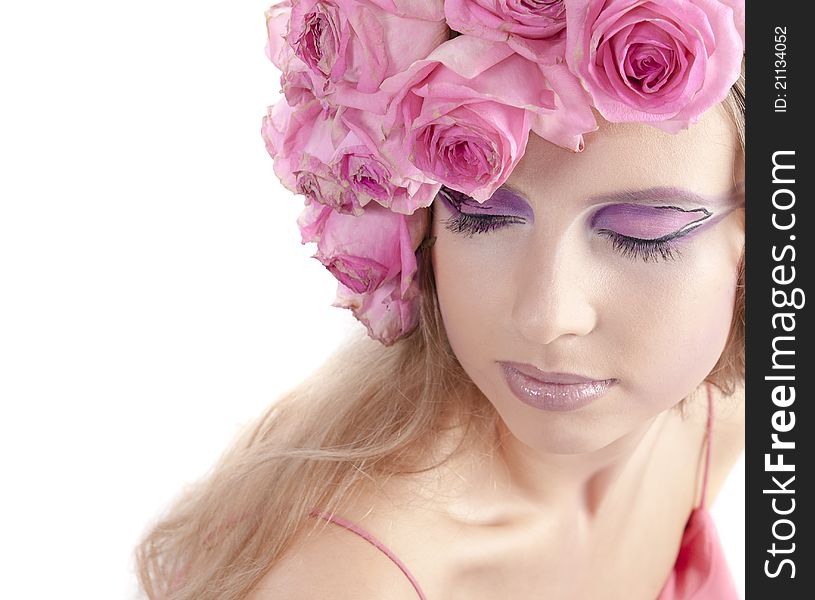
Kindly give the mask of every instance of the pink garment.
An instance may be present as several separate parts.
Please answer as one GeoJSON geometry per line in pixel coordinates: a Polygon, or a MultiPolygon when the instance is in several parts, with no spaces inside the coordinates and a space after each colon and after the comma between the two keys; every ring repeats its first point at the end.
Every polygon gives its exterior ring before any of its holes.
{"type": "MultiPolygon", "coordinates": [[[[656,600],[740,600],[731,574],[712,518],[708,510],[704,507],[707,489],[710,460],[710,435],[713,422],[713,400],[708,386],[708,417],[706,433],[706,450],[702,496],[699,506],[692,511],[685,528],[679,552],[672,572],[656,600]]],[[[403,562],[377,538],[357,525],[337,516],[313,510],[309,516],[318,517],[342,527],[360,536],[386,555],[406,576],[414,588],[420,600],[428,600],[419,584],[403,562]]]]}
{"type": "Polygon", "coordinates": [[[673,569],[657,600],[739,600],[739,595],[727,564],[714,522],[709,512],[705,507],[711,449],[710,437],[713,423],[713,399],[708,384],[708,417],[706,429],[706,451],[702,495],[699,506],[692,511],[685,528],[679,553],[673,569]]]}

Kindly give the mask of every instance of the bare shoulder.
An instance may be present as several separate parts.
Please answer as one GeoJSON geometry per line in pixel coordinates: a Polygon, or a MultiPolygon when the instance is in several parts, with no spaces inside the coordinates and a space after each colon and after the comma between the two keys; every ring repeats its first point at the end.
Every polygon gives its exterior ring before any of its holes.
{"type": "Polygon", "coordinates": [[[301,538],[290,549],[266,574],[246,600],[368,600],[372,598],[386,598],[396,600],[416,600],[417,594],[410,582],[398,567],[385,554],[361,537],[336,525],[329,524],[301,538]]]}

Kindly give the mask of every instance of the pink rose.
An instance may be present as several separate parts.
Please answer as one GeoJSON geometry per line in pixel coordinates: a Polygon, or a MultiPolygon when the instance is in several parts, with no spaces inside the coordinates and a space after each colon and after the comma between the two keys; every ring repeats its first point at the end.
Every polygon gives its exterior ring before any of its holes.
{"type": "Polygon", "coordinates": [[[301,166],[294,173],[296,180],[296,192],[306,197],[306,202],[312,202],[329,207],[340,213],[351,215],[362,215],[363,209],[353,191],[342,185],[342,182],[338,181],[330,167],[314,157],[309,155],[301,155],[301,166]]]}
{"type": "Polygon", "coordinates": [[[418,208],[427,207],[432,203],[441,185],[426,176],[409,161],[402,151],[401,137],[395,136],[385,137],[381,117],[368,112],[344,107],[339,112],[342,124],[347,130],[347,135],[337,143],[332,162],[338,179],[346,183],[355,193],[362,207],[373,201],[398,213],[411,214],[418,208]]]}
{"type": "Polygon", "coordinates": [[[430,206],[441,185],[427,177],[400,154],[399,140],[386,140],[382,130],[381,118],[368,112],[345,107],[325,108],[316,100],[292,107],[283,99],[270,109],[263,121],[262,131],[269,153],[274,159],[275,173],[290,190],[305,195],[309,200],[330,206],[340,212],[359,215],[371,201],[400,213],[411,214],[418,208],[430,206]]]}
{"type": "MultiPolygon", "coordinates": [[[[297,106],[318,96],[317,90],[321,88],[322,82],[317,79],[305,63],[299,59],[288,45],[284,45],[277,57],[277,66],[281,70],[280,81],[281,91],[290,105],[297,106]]],[[[328,103],[321,98],[321,102],[325,107],[328,103]]]]}
{"type": "Polygon", "coordinates": [[[411,333],[418,326],[421,301],[420,288],[417,280],[413,280],[406,295],[400,292],[397,278],[389,281],[370,294],[356,294],[339,283],[336,298],[332,306],[350,309],[357,320],[367,327],[368,336],[379,341],[385,346],[389,346],[399,339],[411,333]]]}
{"type": "Polygon", "coordinates": [[[745,0],[720,0],[733,10],[733,17],[735,25],[743,43],[745,42],[745,0]]]}
{"type": "Polygon", "coordinates": [[[301,243],[304,244],[311,242],[315,243],[318,242],[325,227],[326,221],[335,211],[330,207],[316,202],[311,202],[307,199],[303,210],[298,217],[297,224],[301,234],[301,243]]]}
{"type": "MultiPolygon", "coordinates": [[[[571,88],[561,85],[562,90],[576,94],[576,98],[558,99],[543,69],[549,67],[527,60],[505,44],[462,35],[440,45],[426,60],[416,61],[407,72],[388,79],[382,89],[393,98],[384,123],[390,137],[403,135],[405,152],[416,166],[430,178],[483,202],[505,181],[524,153],[530,128],[540,129],[541,120],[552,119],[551,131],[558,135],[557,143],[565,142],[576,147],[582,144],[581,134],[596,128],[586,97],[575,81],[571,88]],[[584,105],[574,114],[556,110],[559,104],[584,105]]],[[[562,65],[557,78],[572,77],[562,65]]]]}
{"type": "MultiPolygon", "coordinates": [[[[275,173],[284,185],[293,192],[304,195],[308,201],[329,206],[340,212],[357,215],[362,213],[363,205],[351,185],[338,177],[336,166],[337,143],[348,135],[348,130],[338,117],[338,109],[324,108],[318,100],[313,99],[309,102],[291,107],[284,98],[270,108],[262,123],[261,133],[265,141],[267,150],[273,159],[275,173]]],[[[366,202],[371,198],[362,198],[366,202]]]]}
{"type": "Polygon", "coordinates": [[[317,240],[317,251],[315,255],[338,280],[355,293],[369,293],[388,280],[399,276],[401,291],[406,292],[417,269],[415,254],[427,226],[427,211],[419,211],[413,215],[402,215],[374,204],[361,217],[333,212],[325,213],[325,208],[307,208],[298,223],[309,234],[309,240],[317,240]],[[322,223],[316,229],[311,223],[312,219],[322,223]]]}
{"type": "Polygon", "coordinates": [[[334,276],[340,284],[335,305],[352,309],[356,317],[365,323],[374,336],[389,344],[405,327],[415,325],[415,320],[409,313],[417,294],[415,278],[418,268],[415,253],[425,233],[428,223],[427,211],[418,211],[411,216],[402,215],[374,204],[360,216],[342,215],[331,208],[315,203],[309,203],[298,219],[303,243],[317,242],[316,257],[334,276]]]}
{"type": "Polygon", "coordinates": [[[313,75],[307,65],[296,56],[293,48],[287,43],[286,38],[291,12],[291,0],[284,0],[269,8],[265,13],[267,30],[267,41],[265,49],[266,55],[281,72],[280,82],[282,91],[291,106],[295,106],[312,98],[315,94],[315,88],[322,85],[313,75]]]}
{"type": "Polygon", "coordinates": [[[444,21],[445,17],[444,10],[444,0],[369,0],[370,3],[375,5],[389,13],[401,17],[405,17],[430,21],[444,21]]]}
{"type": "Polygon", "coordinates": [[[668,132],[676,132],[695,122],[702,113],[725,98],[731,86],[738,79],[744,47],[742,37],[743,11],[735,11],[727,3],[714,0],[568,0],[567,5],[567,62],[592,97],[595,107],[608,120],[614,122],[648,122],[668,132]]]}
{"type": "Polygon", "coordinates": [[[495,41],[509,42],[514,38],[528,39],[532,40],[550,38],[561,32],[566,26],[566,11],[563,0],[446,0],[444,7],[446,19],[450,27],[457,32],[495,41]]]}
{"type": "MultiPolygon", "coordinates": [[[[543,77],[545,88],[553,90],[555,101],[555,111],[535,113],[532,124],[532,131],[541,137],[564,148],[577,152],[584,150],[583,133],[594,131],[598,128],[591,104],[591,100],[579,81],[564,63],[546,64],[542,63],[538,65],[543,77]]],[[[561,47],[565,44],[560,42],[561,47]]]]}
{"type": "Polygon", "coordinates": [[[549,56],[550,46],[542,41],[555,38],[562,38],[566,24],[566,12],[564,0],[446,0],[444,8],[449,27],[460,33],[495,41],[503,41],[526,58],[538,62],[552,63],[557,60],[563,61],[562,53],[556,57],[549,56]]]}
{"type": "Polygon", "coordinates": [[[443,17],[442,0],[429,0],[425,2],[406,2],[401,0],[299,0],[292,7],[286,38],[296,55],[323,84],[314,89],[318,96],[335,94],[339,96],[334,104],[342,104],[344,92],[354,97],[354,93],[375,94],[384,79],[403,70],[415,60],[422,58],[448,37],[448,29],[443,17]]]}
{"type": "Polygon", "coordinates": [[[284,68],[285,56],[288,45],[285,38],[291,13],[291,0],[284,0],[273,5],[265,11],[265,15],[267,31],[267,40],[265,51],[267,58],[281,70],[284,68]]]}
{"type": "Polygon", "coordinates": [[[261,134],[268,152],[274,162],[274,172],[289,191],[297,192],[296,173],[299,169],[304,149],[311,138],[314,125],[321,117],[325,110],[319,101],[313,98],[309,101],[292,107],[285,98],[281,98],[277,103],[268,108],[267,115],[262,118],[261,134]]]}

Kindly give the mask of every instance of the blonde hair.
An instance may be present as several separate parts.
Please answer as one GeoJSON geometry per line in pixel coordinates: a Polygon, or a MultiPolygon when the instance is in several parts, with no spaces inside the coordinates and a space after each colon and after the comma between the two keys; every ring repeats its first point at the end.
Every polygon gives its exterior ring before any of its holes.
{"type": "MultiPolygon", "coordinates": [[[[719,387],[726,396],[734,393],[736,384],[744,380],[745,364],[745,277],[744,256],[743,252],[738,265],[737,288],[734,309],[729,336],[721,356],[706,380],[719,387]]],[[[743,165],[746,142],[745,109],[746,105],[745,86],[745,61],[742,61],[742,68],[740,77],[732,87],[730,93],[721,105],[735,126],[738,143],[736,161],[743,165]]],[[[743,169],[737,169],[736,177],[743,176],[743,169]]],[[[734,186],[743,186],[743,181],[734,181],[734,186]]]]}
{"type": "MultiPolygon", "coordinates": [[[[429,249],[422,249],[420,257],[423,295],[419,328],[389,348],[362,336],[347,342],[304,383],[283,396],[241,434],[205,478],[189,486],[147,533],[134,552],[140,584],[150,600],[235,600],[245,597],[300,536],[314,529],[320,520],[307,518],[313,507],[331,513],[371,482],[433,468],[467,445],[491,438],[498,418],[494,408],[467,376],[449,346],[437,302],[429,249]],[[443,434],[454,431],[461,444],[441,457],[432,454],[443,434]]],[[[722,356],[707,379],[729,394],[744,376],[744,259],[739,265],[738,291],[730,336],[722,356]]],[[[744,146],[744,74],[722,105],[736,124],[741,150],[744,146]]]]}

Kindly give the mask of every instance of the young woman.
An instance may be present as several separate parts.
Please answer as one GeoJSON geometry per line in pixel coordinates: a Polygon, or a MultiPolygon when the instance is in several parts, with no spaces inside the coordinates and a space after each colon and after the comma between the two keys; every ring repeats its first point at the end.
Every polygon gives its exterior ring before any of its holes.
{"type": "Polygon", "coordinates": [[[351,340],[307,381],[274,404],[227,453],[212,474],[185,495],[138,546],[141,583],[150,598],[355,599],[729,599],[737,596],[707,509],[743,446],[743,421],[743,3],[696,0],[522,2],[369,0],[324,2],[302,1],[275,5],[269,12],[269,55],[281,69],[285,98],[269,112],[263,131],[279,177],[307,200],[300,231],[339,282],[337,305],[351,308],[370,336],[351,340]]]}

